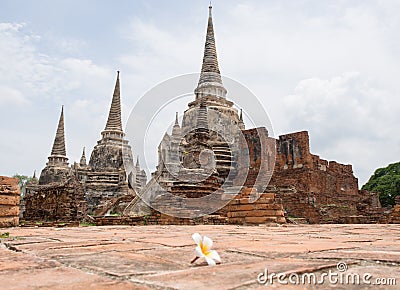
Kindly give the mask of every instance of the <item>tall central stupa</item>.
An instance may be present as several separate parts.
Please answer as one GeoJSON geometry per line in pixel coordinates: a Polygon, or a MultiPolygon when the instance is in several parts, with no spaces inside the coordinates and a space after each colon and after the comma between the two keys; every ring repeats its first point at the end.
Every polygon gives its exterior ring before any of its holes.
{"type": "MultiPolygon", "coordinates": [[[[212,8],[210,5],[203,59],[200,76],[197,86],[194,90],[195,100],[189,103],[183,115],[182,125],[178,121],[178,112],[175,118],[175,123],[170,134],[166,132],[158,148],[158,165],[153,177],[140,194],[147,203],[161,211],[165,210],[170,211],[174,206],[174,199],[179,198],[200,198],[209,196],[216,192],[223,193],[228,186],[233,186],[233,181],[238,172],[237,155],[233,153],[238,151],[240,130],[245,128],[241,115],[233,106],[233,102],[226,99],[227,91],[223,84],[218,62],[212,15],[212,8]]],[[[179,216],[191,216],[197,209],[192,207],[185,209],[176,207],[179,216]]],[[[130,213],[134,214],[133,205],[130,213]]]]}

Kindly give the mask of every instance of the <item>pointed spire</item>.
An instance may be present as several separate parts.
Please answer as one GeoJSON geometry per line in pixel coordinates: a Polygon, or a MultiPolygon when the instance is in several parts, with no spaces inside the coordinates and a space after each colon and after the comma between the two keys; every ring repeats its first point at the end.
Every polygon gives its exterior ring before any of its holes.
{"type": "Polygon", "coordinates": [[[182,133],[181,128],[179,124],[178,117],[178,112],[176,112],[175,124],[174,125],[172,129],[172,135],[171,133],[172,138],[176,141],[181,139],[181,137],[182,133]]]}
{"type": "Polygon", "coordinates": [[[112,101],[106,126],[105,129],[107,131],[118,131],[122,132],[121,112],[120,93],[120,86],[119,71],[117,71],[117,78],[116,82],[112,101]]]}
{"type": "Polygon", "coordinates": [[[178,112],[176,112],[175,125],[178,125],[179,127],[178,116],[178,112]]]}
{"type": "Polygon", "coordinates": [[[220,97],[225,97],[226,93],[226,90],[223,86],[220,72],[218,62],[216,48],[213,25],[212,12],[212,7],[210,2],[206,39],[202,66],[201,73],[197,88],[195,90],[197,97],[210,95],[220,97]]]}
{"type": "Polygon", "coordinates": [[[64,136],[64,114],[63,105],[62,107],[61,113],[60,117],[56,134],[51,153],[52,156],[61,156],[66,157],[65,134],[64,136]]]}
{"type": "Polygon", "coordinates": [[[32,177],[29,181],[28,181],[26,185],[29,186],[35,184],[39,183],[38,182],[38,180],[36,176],[36,171],[35,169],[32,177]]]}
{"type": "Polygon", "coordinates": [[[238,125],[239,127],[239,129],[243,130],[245,129],[245,125],[243,120],[242,109],[240,109],[240,113],[238,125]]]}
{"type": "Polygon", "coordinates": [[[87,165],[86,160],[85,151],[85,147],[83,147],[83,150],[82,155],[80,161],[80,165],[84,166],[87,165]]]}
{"type": "Polygon", "coordinates": [[[137,156],[136,167],[138,169],[140,169],[139,156],[137,156]]]}

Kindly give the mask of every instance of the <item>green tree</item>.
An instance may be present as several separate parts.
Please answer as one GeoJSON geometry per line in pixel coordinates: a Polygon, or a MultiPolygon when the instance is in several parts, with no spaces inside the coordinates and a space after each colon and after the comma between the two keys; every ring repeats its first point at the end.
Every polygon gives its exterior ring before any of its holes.
{"type": "Polygon", "coordinates": [[[29,177],[25,175],[22,175],[16,174],[12,177],[18,179],[19,188],[20,186],[21,197],[23,197],[25,193],[25,189],[26,183],[32,180],[33,178],[34,177],[29,177]]]}
{"type": "Polygon", "coordinates": [[[391,164],[384,168],[380,168],[376,170],[374,174],[370,177],[369,181],[365,185],[361,188],[372,192],[378,192],[380,197],[380,201],[383,207],[396,204],[394,200],[396,196],[400,194],[400,162],[391,164]]]}

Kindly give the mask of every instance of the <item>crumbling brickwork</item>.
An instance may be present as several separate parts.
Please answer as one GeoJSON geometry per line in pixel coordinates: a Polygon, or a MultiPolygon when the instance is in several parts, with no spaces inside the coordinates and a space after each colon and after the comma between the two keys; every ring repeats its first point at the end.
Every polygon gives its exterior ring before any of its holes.
{"type": "Polygon", "coordinates": [[[6,176],[0,176],[0,227],[8,227],[17,226],[19,222],[19,215],[20,193],[20,189],[18,185],[18,179],[14,178],[4,177],[6,176]]]}
{"type": "Polygon", "coordinates": [[[392,223],[400,224],[400,195],[398,195],[395,200],[396,203],[390,214],[389,218],[389,222],[392,223]]]}
{"type": "Polygon", "coordinates": [[[358,180],[354,177],[351,165],[346,165],[340,164],[334,161],[329,161],[322,159],[318,156],[310,153],[309,140],[308,132],[304,131],[280,136],[277,142],[277,150],[275,167],[273,177],[271,181],[271,185],[284,186],[295,186],[298,191],[314,193],[313,192],[329,193],[334,195],[342,193],[358,195],[358,180]]]}
{"type": "Polygon", "coordinates": [[[256,134],[251,130],[244,131],[250,156],[249,173],[245,185],[253,184],[255,179],[262,170],[259,160],[263,157],[264,167],[268,168],[269,161],[267,152],[261,152],[261,141],[257,138],[272,139],[276,144],[276,158],[274,171],[269,185],[279,188],[293,188],[288,191],[279,191],[276,196],[282,199],[283,206],[288,215],[292,217],[306,218],[311,223],[376,222],[385,222],[386,220],[384,212],[379,202],[379,194],[358,190],[358,179],[353,175],[352,166],[322,159],[316,155],[310,153],[309,136],[307,131],[298,132],[280,136],[277,141],[264,134],[256,134]]]}
{"type": "Polygon", "coordinates": [[[226,206],[228,221],[228,223],[232,224],[249,225],[254,224],[277,223],[286,223],[283,206],[281,200],[276,198],[275,193],[269,192],[258,194],[256,188],[246,188],[226,206]],[[252,196],[257,199],[254,201],[252,200],[252,196]]]}
{"type": "MultiPolygon", "coordinates": [[[[192,225],[201,224],[232,224],[249,225],[277,223],[282,224],[287,222],[284,216],[284,211],[281,199],[275,197],[277,190],[269,188],[266,192],[259,194],[255,188],[242,187],[240,193],[236,195],[229,201],[224,202],[226,205],[214,213],[195,218],[182,218],[165,214],[153,209],[145,216],[127,217],[114,218],[116,217],[95,218],[98,225],[107,225],[128,224],[135,225],[158,224],[192,225]]],[[[161,203],[156,205],[158,209],[169,208],[177,205],[174,195],[169,194],[165,195],[160,195],[155,202],[161,203]]],[[[202,210],[205,206],[204,201],[198,200],[198,203],[192,203],[193,208],[187,208],[186,204],[184,208],[178,207],[175,209],[177,214],[184,216],[185,214],[190,215],[184,211],[197,210],[202,210]]],[[[221,199],[228,198],[225,194],[213,194],[214,202],[220,203],[221,199]]],[[[182,198],[181,202],[185,202],[182,198]]]]}
{"type": "Polygon", "coordinates": [[[257,187],[259,191],[264,191],[259,186],[266,186],[270,180],[274,169],[275,157],[275,139],[268,137],[268,132],[264,126],[260,128],[255,128],[242,131],[243,137],[239,139],[238,173],[238,175],[235,181],[240,183],[235,185],[243,185],[247,187],[257,187]]]}
{"type": "Polygon", "coordinates": [[[60,183],[55,183],[47,185],[39,185],[34,189],[32,188],[30,192],[25,195],[25,203],[26,207],[24,215],[24,220],[49,221],[78,221],[84,219],[86,208],[86,204],[84,190],[80,182],[75,179],[77,178],[69,178],[66,182],[60,183]]]}
{"type": "MultiPolygon", "coordinates": [[[[73,218],[79,217],[81,196],[79,186],[84,186],[86,191],[87,213],[97,215],[123,212],[126,216],[138,216],[145,213],[147,217],[146,222],[162,223],[230,222],[240,224],[254,224],[272,222],[284,222],[284,210],[291,216],[303,218],[312,223],[343,222],[384,222],[384,214],[379,202],[378,194],[358,190],[358,180],[353,176],[352,166],[322,159],[310,152],[308,132],[304,131],[283,135],[277,140],[268,136],[268,131],[264,127],[245,130],[242,111],[238,112],[233,103],[226,99],[227,91],[223,85],[217,58],[211,12],[208,22],[202,69],[198,84],[194,91],[195,98],[184,112],[180,126],[177,114],[171,135],[166,132],[158,148],[158,164],[149,183],[145,186],[146,176],[137,164],[133,169],[133,154],[122,129],[119,72],[105,129],[101,133],[102,137],[94,148],[88,166],[84,150],[80,162],[69,168],[65,147],[63,110],[61,115],[52,152],[39,184],[43,185],[57,177],[65,178],[65,174],[58,174],[61,169],[68,173],[73,172],[81,183],[75,186],[63,185],[40,189],[39,194],[31,196],[25,205],[32,218],[58,218],[67,216],[73,218]],[[225,196],[239,193],[226,207],[222,204],[212,218],[184,219],[167,216],[148,208],[147,203],[163,212],[182,217],[199,217],[198,213],[211,212],[210,205],[223,200],[225,196]],[[249,199],[247,190],[261,192],[261,197],[253,203],[249,199]],[[72,196],[74,188],[80,192],[76,197],[72,196]],[[198,199],[211,196],[207,203],[198,199]],[[147,204],[140,202],[140,197],[146,197],[147,204]]],[[[119,220],[134,223],[136,218],[119,220]]]]}

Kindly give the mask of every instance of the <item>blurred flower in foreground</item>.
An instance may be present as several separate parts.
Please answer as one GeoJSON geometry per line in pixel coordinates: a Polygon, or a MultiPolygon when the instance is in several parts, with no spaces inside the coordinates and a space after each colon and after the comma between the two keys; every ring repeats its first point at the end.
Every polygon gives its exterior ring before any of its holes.
{"type": "Polygon", "coordinates": [[[194,233],[192,236],[193,240],[196,242],[197,246],[195,250],[196,256],[190,263],[194,263],[198,258],[200,258],[204,257],[208,265],[215,266],[216,264],[215,260],[216,261],[220,263],[221,261],[220,257],[216,251],[215,250],[211,250],[213,243],[211,239],[206,236],[202,237],[199,233],[194,233]]]}

